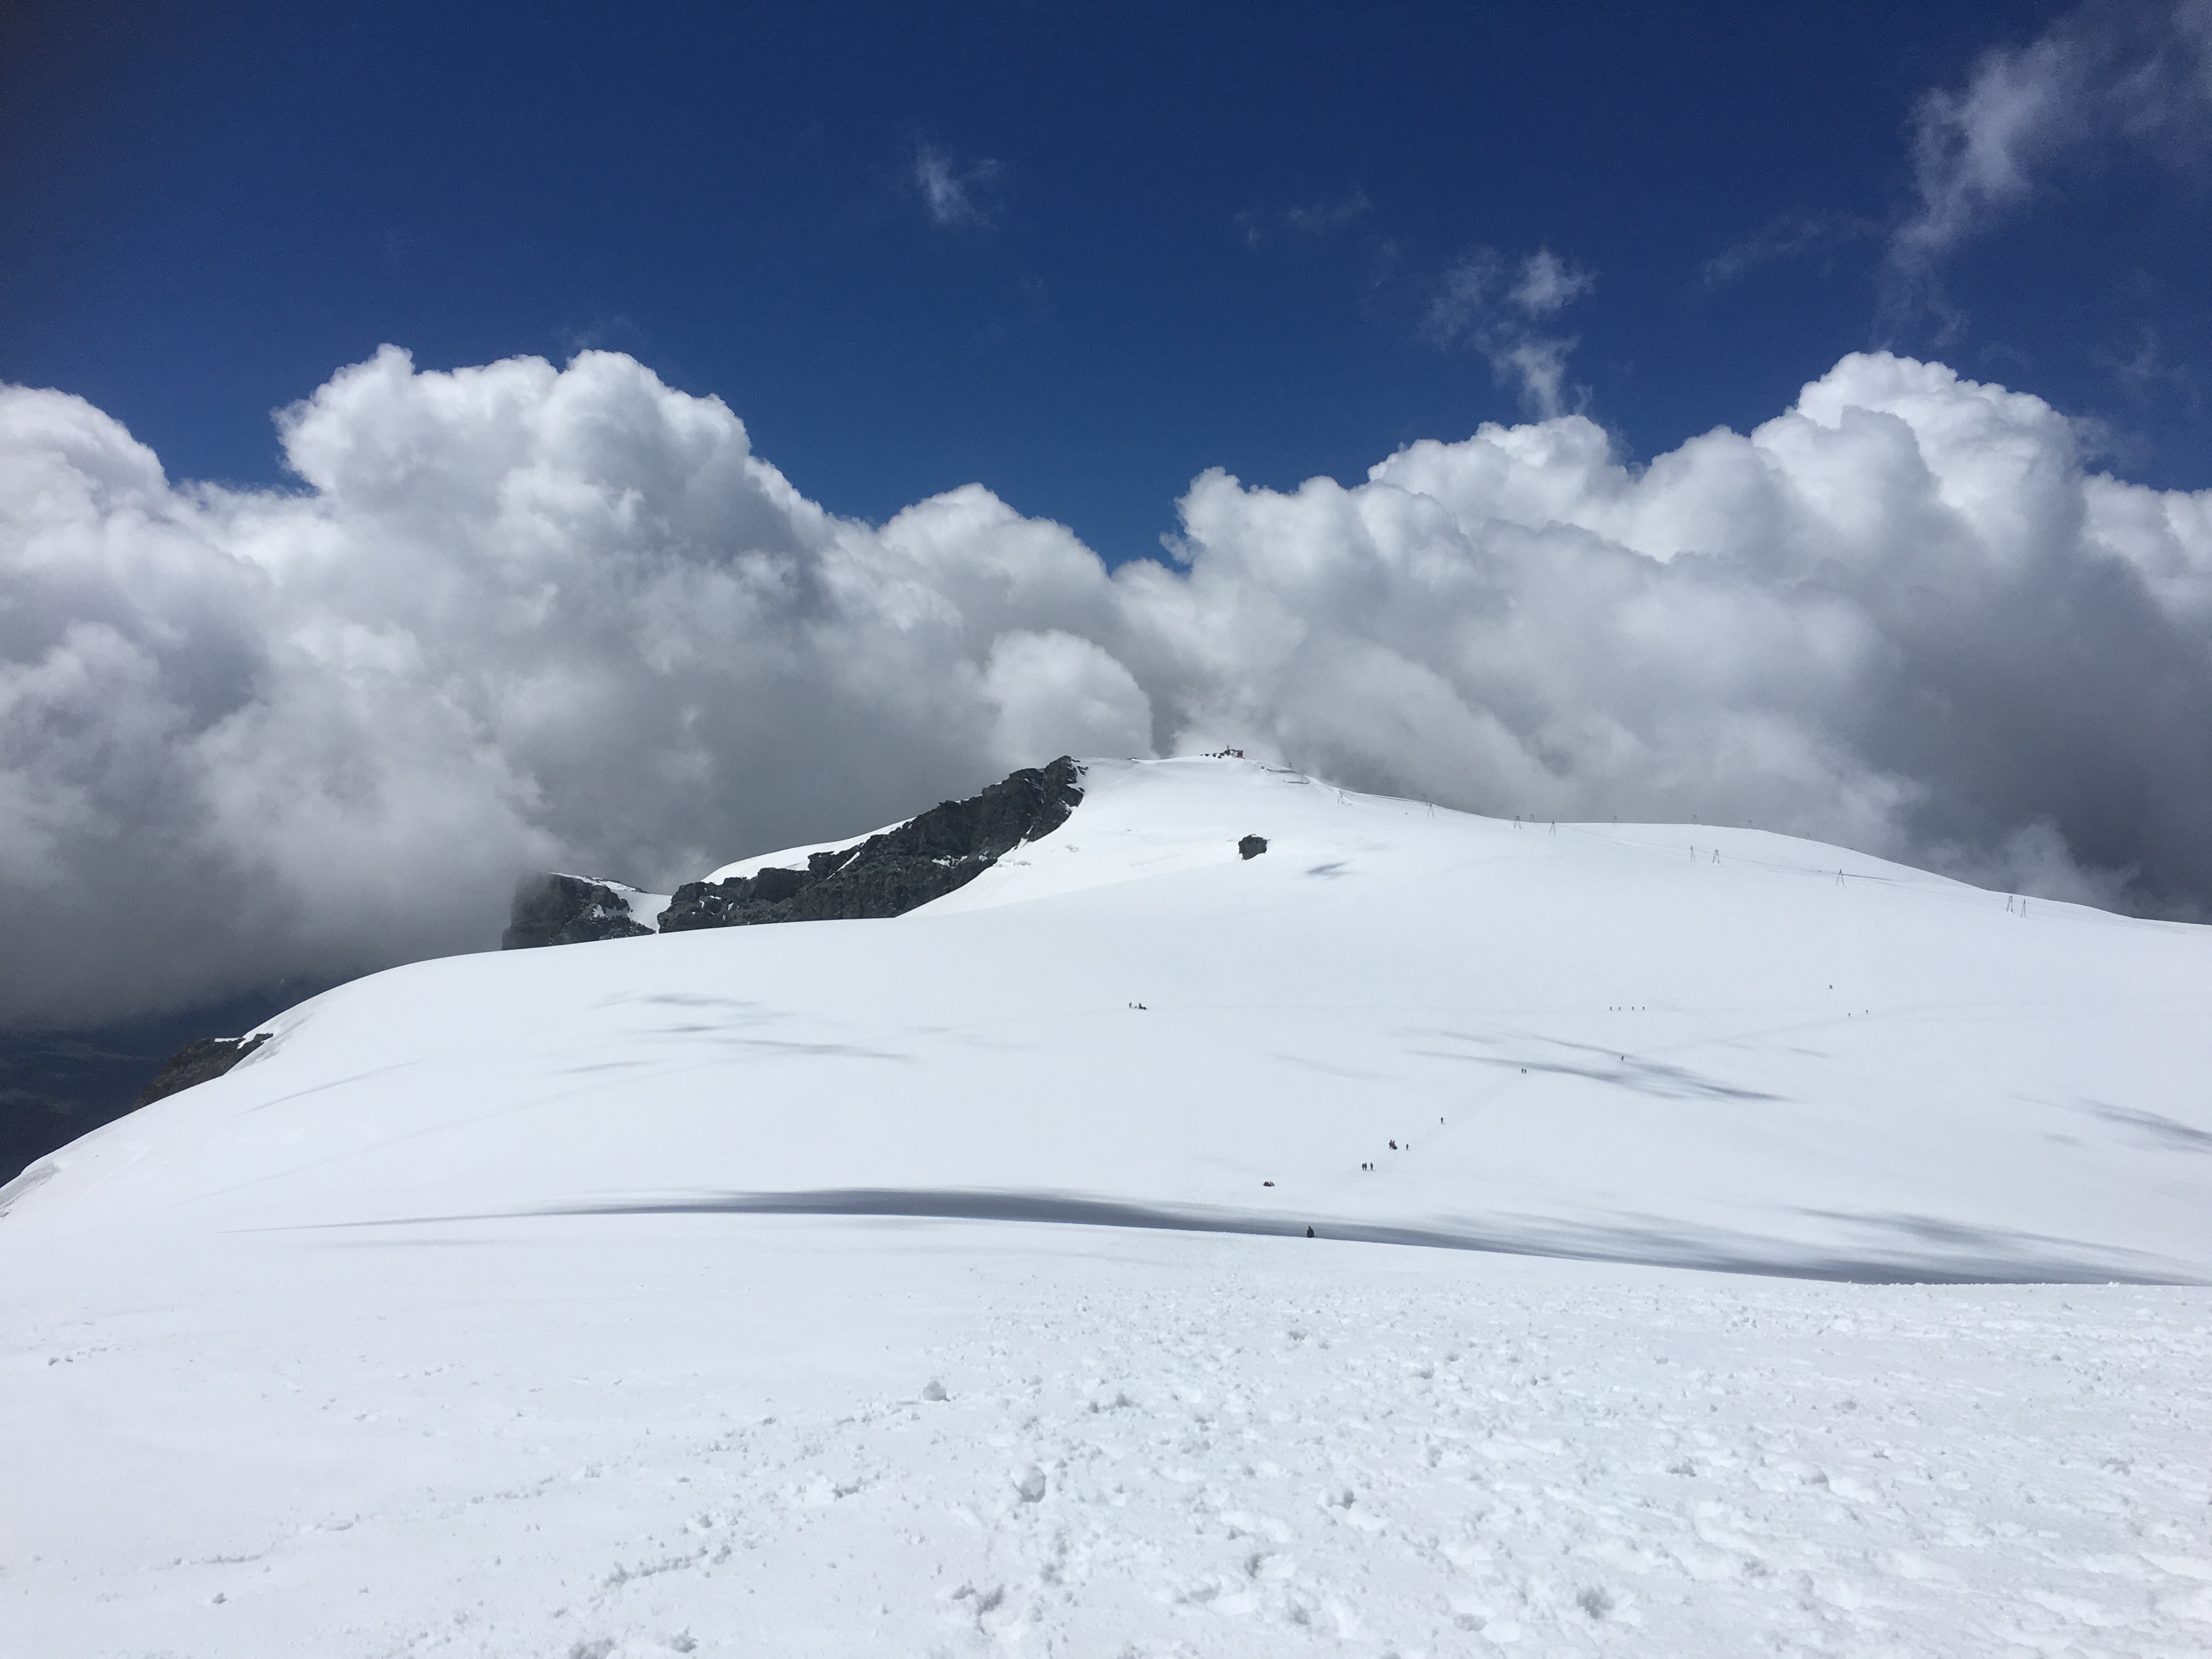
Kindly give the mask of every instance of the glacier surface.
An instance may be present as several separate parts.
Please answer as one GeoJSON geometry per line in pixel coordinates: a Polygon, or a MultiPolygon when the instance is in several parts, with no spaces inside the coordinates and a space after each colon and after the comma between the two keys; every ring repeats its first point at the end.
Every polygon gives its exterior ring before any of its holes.
{"type": "Polygon", "coordinates": [[[15,1449],[0,1549],[0,1623],[27,1653],[385,1655],[1797,1653],[2203,1653],[2212,1632],[2212,930],[2014,898],[1802,841],[1734,827],[1514,823],[1352,793],[1255,763],[1092,761],[1073,817],[948,897],[901,919],[738,928],[422,963],[347,985],[289,1012],[235,1070],[94,1132],[0,1190],[0,1383],[15,1449]]]}

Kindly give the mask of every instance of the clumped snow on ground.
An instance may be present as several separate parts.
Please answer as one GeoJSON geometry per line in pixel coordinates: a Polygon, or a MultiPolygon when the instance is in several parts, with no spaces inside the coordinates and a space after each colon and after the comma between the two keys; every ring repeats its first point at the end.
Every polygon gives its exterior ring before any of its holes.
{"type": "Polygon", "coordinates": [[[34,1655],[1269,1654],[2200,1654],[2212,1647],[2212,977],[2207,931],[2035,905],[1750,830],[1504,823],[1357,796],[1233,760],[1094,766],[1075,817],[951,898],[901,920],[738,929],[419,963],[303,1004],[234,1072],[94,1133],[0,1192],[0,1389],[11,1441],[0,1548],[0,1646],[34,1655]]]}

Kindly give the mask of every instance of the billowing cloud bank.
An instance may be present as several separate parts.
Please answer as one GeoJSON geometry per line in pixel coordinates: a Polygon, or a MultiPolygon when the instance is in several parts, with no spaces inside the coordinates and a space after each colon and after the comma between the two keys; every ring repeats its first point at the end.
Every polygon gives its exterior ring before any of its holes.
{"type": "Polygon", "coordinates": [[[879,529],[831,516],[753,453],[737,416],[608,352],[428,374],[389,348],[280,417],[296,494],[176,485],[114,420],[61,392],[0,391],[0,1021],[89,1021],[212,999],[283,974],[326,977],[493,941],[518,870],[568,866],[665,884],[748,851],[866,827],[1061,751],[1147,755],[1234,744],[1346,782],[1500,813],[1752,821],[2033,890],[2192,915],[2212,888],[2212,494],[2160,494],[2087,471],[2068,422],[2039,400],[1892,356],[1851,356],[1751,435],[1714,431],[1637,471],[1617,463],[1598,427],[1572,416],[1401,450],[1352,489],[1319,480],[1284,495],[1205,474],[1183,501],[1185,568],[1139,562],[1111,574],[1062,526],[1023,518],[975,485],[914,506],[879,529]]]}

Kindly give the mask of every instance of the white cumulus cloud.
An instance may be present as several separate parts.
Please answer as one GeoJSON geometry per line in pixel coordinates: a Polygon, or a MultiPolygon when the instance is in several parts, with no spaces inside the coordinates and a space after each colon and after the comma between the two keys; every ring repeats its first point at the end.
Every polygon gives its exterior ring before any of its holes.
{"type": "MultiPolygon", "coordinates": [[[[388,347],[280,417],[296,489],[237,491],[175,481],[117,422],[64,393],[0,387],[0,1022],[87,1022],[210,1000],[282,975],[328,977],[495,940],[515,874],[554,866],[667,884],[746,853],[851,832],[1064,751],[1141,754],[1236,745],[1339,779],[1494,812],[1749,820],[2040,892],[2190,912],[2212,890],[2212,495],[2151,491],[2088,470],[2068,421],[2039,400],[1886,354],[1850,357],[1754,432],[1712,431],[1636,468],[1577,415],[1408,446],[1351,487],[1321,479],[1285,494],[1206,473],[1184,499],[1181,562],[1106,568],[1071,532],[968,485],[872,526],[825,511],[752,452],[737,415],[608,351],[428,374],[388,347]]],[[[1498,267],[1486,304],[1535,319],[1574,274],[1498,267]]]]}

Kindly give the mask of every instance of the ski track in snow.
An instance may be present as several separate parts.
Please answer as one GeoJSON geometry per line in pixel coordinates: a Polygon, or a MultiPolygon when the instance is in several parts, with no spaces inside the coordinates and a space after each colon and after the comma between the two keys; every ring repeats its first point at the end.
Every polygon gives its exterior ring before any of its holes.
{"type": "Polygon", "coordinates": [[[112,1460],[25,1474],[71,1501],[6,1521],[0,1623],[27,1654],[430,1656],[737,1654],[1401,1655],[1470,1653],[2201,1655],[2212,1643],[2212,1292],[2186,1287],[1827,1285],[1333,1243],[953,1222],[749,1217],[573,1218],[458,1224],[300,1253],[297,1238],[234,1235],[198,1288],[151,1273],[143,1307],[76,1327],[9,1325],[8,1394],[35,1415],[63,1409],[112,1460]],[[281,1329],[255,1328],[252,1309],[309,1285],[281,1329]]]}

